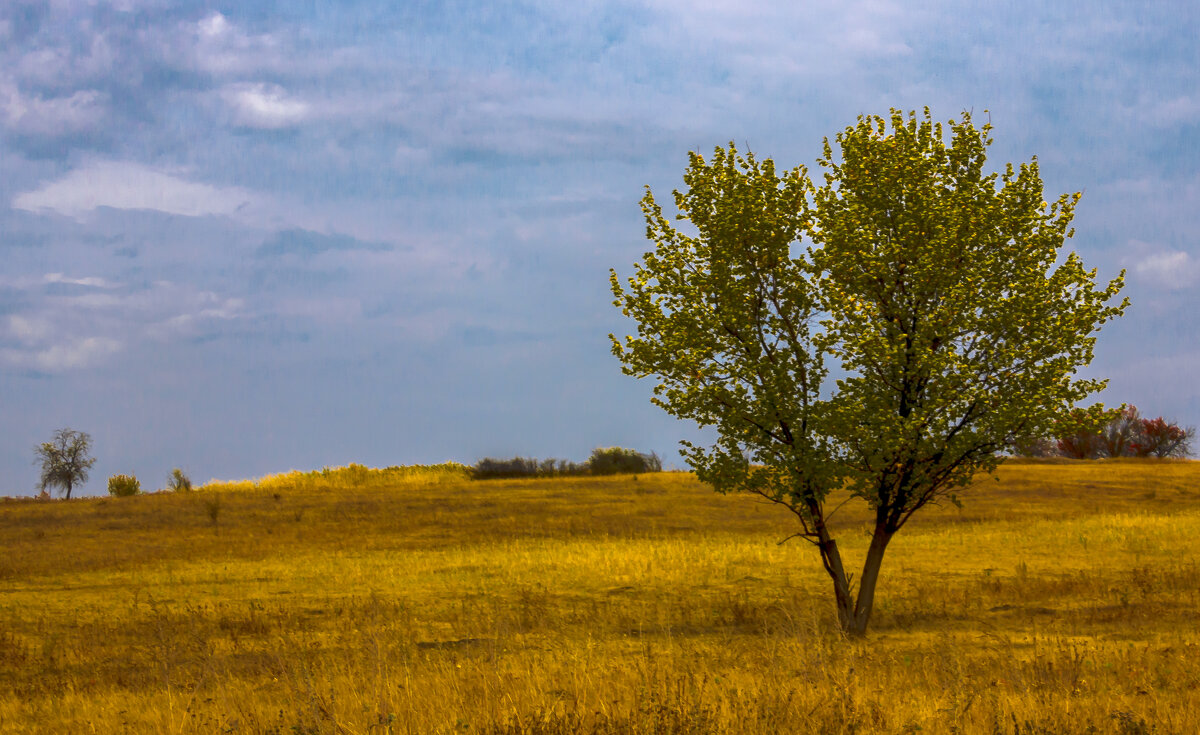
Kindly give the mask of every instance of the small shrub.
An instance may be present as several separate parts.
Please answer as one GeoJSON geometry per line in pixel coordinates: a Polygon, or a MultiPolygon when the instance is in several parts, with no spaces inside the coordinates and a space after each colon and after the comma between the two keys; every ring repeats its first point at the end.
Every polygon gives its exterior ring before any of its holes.
{"type": "Polygon", "coordinates": [[[179,468],[175,468],[171,473],[168,479],[168,489],[177,492],[187,492],[193,489],[192,483],[189,477],[179,468]]]}
{"type": "Polygon", "coordinates": [[[109,495],[116,497],[126,497],[136,495],[141,492],[141,488],[140,483],[136,477],[131,475],[117,474],[109,478],[107,487],[109,495]]]}
{"type": "Polygon", "coordinates": [[[616,447],[594,449],[587,464],[592,474],[600,475],[621,474],[634,474],[650,472],[660,472],[662,468],[661,459],[654,453],[646,454],[640,453],[635,450],[616,447]]]}

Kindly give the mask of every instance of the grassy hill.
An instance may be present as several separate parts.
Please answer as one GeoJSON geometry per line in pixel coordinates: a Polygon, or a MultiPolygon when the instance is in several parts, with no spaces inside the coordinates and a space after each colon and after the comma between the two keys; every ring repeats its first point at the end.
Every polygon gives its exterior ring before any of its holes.
{"type": "MultiPolygon", "coordinates": [[[[719,496],[686,474],[473,482],[459,466],[291,473],[256,482],[211,484],[193,493],[0,504],[0,732],[273,733],[742,733],[747,732],[1196,733],[1200,724],[1200,462],[1009,462],[964,495],[965,508],[931,508],[903,530],[888,551],[871,634],[865,641],[845,641],[837,633],[830,588],[815,552],[800,540],[777,544],[796,529],[788,513],[747,496],[719,496]]],[[[837,513],[840,541],[857,564],[867,542],[864,507],[853,502],[837,513]]]]}

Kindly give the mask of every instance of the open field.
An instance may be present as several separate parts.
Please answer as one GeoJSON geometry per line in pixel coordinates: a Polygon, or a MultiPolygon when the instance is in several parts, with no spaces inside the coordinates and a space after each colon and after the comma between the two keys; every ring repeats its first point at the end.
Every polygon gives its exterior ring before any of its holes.
{"type": "MultiPolygon", "coordinates": [[[[831,590],[814,550],[802,541],[776,543],[795,529],[788,513],[747,496],[718,496],[686,474],[475,482],[452,470],[385,474],[361,470],[138,497],[0,503],[0,732],[120,733],[845,733],[1200,733],[1200,462],[1121,461],[1009,463],[964,495],[965,508],[931,508],[900,532],[888,552],[871,633],[865,641],[845,641],[837,635],[831,590]]],[[[851,503],[837,514],[840,542],[854,561],[865,551],[864,507],[851,503]]]]}

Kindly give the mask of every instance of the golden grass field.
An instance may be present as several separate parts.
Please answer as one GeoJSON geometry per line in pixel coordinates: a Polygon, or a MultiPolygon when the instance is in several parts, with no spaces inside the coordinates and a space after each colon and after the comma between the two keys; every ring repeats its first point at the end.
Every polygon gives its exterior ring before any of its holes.
{"type": "MultiPolygon", "coordinates": [[[[207,486],[192,493],[0,503],[0,733],[855,733],[1200,733],[1200,462],[1120,460],[1087,462],[1009,462],[964,494],[965,508],[929,508],[899,533],[887,554],[871,631],[865,640],[845,640],[838,634],[831,590],[814,549],[802,541],[777,542],[795,530],[789,513],[748,496],[718,496],[687,474],[474,482],[456,467],[375,471],[360,467],[207,486]]],[[[851,503],[835,516],[842,548],[857,564],[866,546],[864,506],[851,503]]]]}

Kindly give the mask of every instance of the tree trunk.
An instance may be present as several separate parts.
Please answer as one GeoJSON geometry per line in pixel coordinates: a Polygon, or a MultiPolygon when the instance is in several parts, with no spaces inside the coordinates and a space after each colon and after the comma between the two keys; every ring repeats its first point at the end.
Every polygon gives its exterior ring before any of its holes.
{"type": "Polygon", "coordinates": [[[72,483],[68,481],[66,484],[66,499],[70,500],[72,487],[72,483]]]}
{"type": "Polygon", "coordinates": [[[854,619],[854,600],[850,590],[850,584],[847,576],[835,541],[828,539],[822,543],[821,549],[822,557],[825,567],[833,582],[840,627],[846,631],[854,619]]]}
{"type": "Polygon", "coordinates": [[[818,537],[818,544],[823,564],[833,583],[840,627],[847,632],[854,621],[854,600],[850,590],[850,580],[847,576],[836,542],[831,537],[818,508],[813,507],[813,511],[815,531],[818,537]]]}
{"type": "Polygon", "coordinates": [[[875,592],[885,550],[895,532],[889,532],[883,524],[877,526],[867,553],[859,583],[857,598],[851,592],[849,579],[846,574],[837,544],[829,535],[823,524],[816,524],[823,563],[833,582],[840,627],[848,637],[861,637],[865,635],[873,607],[875,592]]]}
{"type": "Polygon", "coordinates": [[[858,594],[850,627],[842,626],[846,633],[853,638],[865,636],[872,611],[878,578],[885,550],[893,534],[881,526],[877,526],[867,553],[860,579],[858,594]]]}

